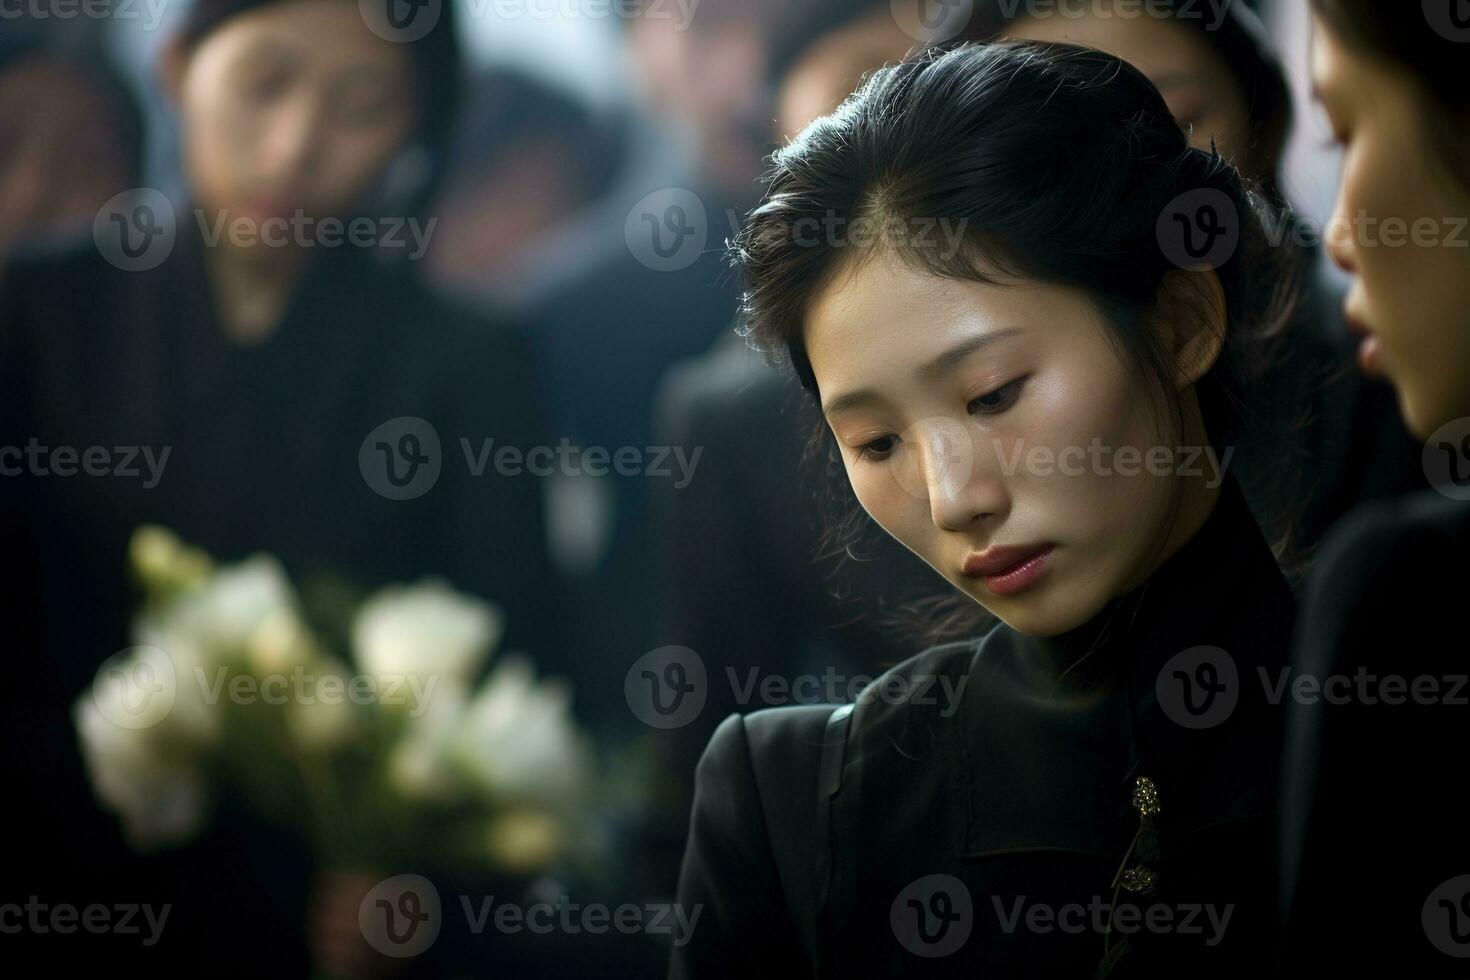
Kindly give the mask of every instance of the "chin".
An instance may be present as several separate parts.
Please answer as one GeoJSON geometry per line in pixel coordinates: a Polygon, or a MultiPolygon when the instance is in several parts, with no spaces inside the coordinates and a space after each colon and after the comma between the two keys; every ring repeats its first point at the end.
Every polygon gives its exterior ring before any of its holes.
{"type": "MultiPolygon", "coordinates": [[[[1067,597],[1064,591],[1055,589],[1049,582],[1026,593],[1002,600],[985,593],[983,600],[974,590],[969,593],[993,615],[1012,629],[1024,635],[1043,638],[1057,636],[1080,627],[1093,618],[1102,606],[1078,606],[1074,597],[1067,597]]],[[[983,591],[984,586],[976,586],[977,591],[983,591]]]]}
{"type": "Polygon", "coordinates": [[[1424,405],[1411,396],[1409,390],[1395,381],[1398,395],[1398,405],[1406,427],[1415,439],[1422,441],[1427,440],[1440,424],[1435,421],[1434,414],[1426,410],[1424,405]]]}

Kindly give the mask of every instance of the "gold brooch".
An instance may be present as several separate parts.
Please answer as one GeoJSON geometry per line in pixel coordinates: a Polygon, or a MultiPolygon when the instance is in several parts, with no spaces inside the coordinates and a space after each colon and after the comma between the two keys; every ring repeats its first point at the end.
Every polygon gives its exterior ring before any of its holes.
{"type": "Polygon", "coordinates": [[[1157,816],[1160,812],[1160,806],[1157,788],[1151,779],[1147,777],[1139,777],[1135,784],[1132,795],[1132,804],[1140,813],[1144,817],[1157,816]]]}

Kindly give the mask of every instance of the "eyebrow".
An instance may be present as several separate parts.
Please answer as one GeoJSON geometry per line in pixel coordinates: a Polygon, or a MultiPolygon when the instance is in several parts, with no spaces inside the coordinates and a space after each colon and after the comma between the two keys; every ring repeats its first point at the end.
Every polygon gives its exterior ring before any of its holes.
{"type": "MultiPolygon", "coordinates": [[[[1022,334],[1021,328],[1012,327],[974,335],[961,341],[919,367],[916,373],[921,378],[932,378],[947,372],[974,353],[1002,341],[1022,334]]],[[[876,389],[866,388],[845,393],[832,399],[823,406],[823,414],[828,418],[880,399],[876,389]]]]}

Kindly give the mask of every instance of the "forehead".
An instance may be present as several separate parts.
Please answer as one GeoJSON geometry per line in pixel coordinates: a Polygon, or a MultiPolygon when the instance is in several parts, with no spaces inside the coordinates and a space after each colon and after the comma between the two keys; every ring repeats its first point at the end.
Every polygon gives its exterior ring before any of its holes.
{"type": "Polygon", "coordinates": [[[807,354],[820,383],[823,375],[844,375],[923,363],[960,340],[984,332],[1015,329],[1038,340],[1064,342],[1070,329],[1098,322],[1094,308],[1081,293],[1059,286],[1028,282],[994,284],[943,278],[909,267],[887,249],[863,261],[840,266],[831,281],[815,295],[804,318],[803,333],[807,354]]]}
{"type": "Polygon", "coordinates": [[[364,20],[357,4],[347,0],[281,0],[232,17],[205,38],[204,45],[227,50],[235,55],[255,58],[286,57],[322,65],[349,64],[357,68],[380,67],[391,72],[406,67],[408,56],[404,45],[391,43],[373,33],[364,20]]]}

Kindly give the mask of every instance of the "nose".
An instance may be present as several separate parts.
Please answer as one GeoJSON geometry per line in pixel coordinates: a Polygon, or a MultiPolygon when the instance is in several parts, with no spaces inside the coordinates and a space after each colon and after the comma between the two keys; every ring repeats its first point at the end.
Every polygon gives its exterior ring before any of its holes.
{"type": "Polygon", "coordinates": [[[984,452],[971,427],[953,420],[943,420],[942,424],[927,427],[920,441],[920,464],[923,469],[923,481],[935,526],[945,530],[965,530],[980,521],[1004,516],[1008,505],[1006,492],[992,454],[984,452]]]}
{"type": "Polygon", "coordinates": [[[296,188],[302,176],[308,173],[316,166],[321,134],[325,121],[322,107],[316,99],[301,97],[285,104],[271,121],[268,131],[263,134],[263,152],[259,158],[262,164],[260,176],[276,184],[296,188]]]}
{"type": "Polygon", "coordinates": [[[1343,195],[1339,194],[1329,221],[1328,233],[1325,237],[1325,246],[1330,258],[1338,267],[1351,274],[1357,274],[1354,233],[1352,226],[1346,215],[1343,195]]]}

